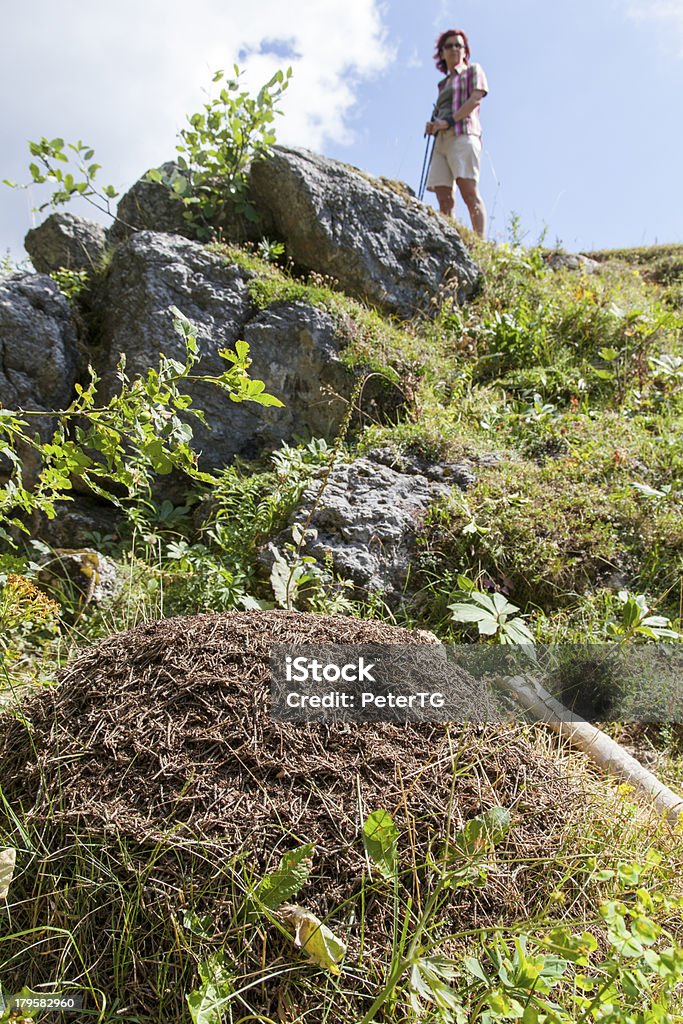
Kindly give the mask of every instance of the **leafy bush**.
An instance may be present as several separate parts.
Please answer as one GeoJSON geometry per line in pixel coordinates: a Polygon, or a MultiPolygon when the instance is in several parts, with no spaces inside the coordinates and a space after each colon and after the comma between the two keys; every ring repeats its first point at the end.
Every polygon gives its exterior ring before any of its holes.
{"type": "Polygon", "coordinates": [[[3,178],[3,183],[9,187],[26,189],[35,184],[48,184],[52,186],[51,197],[37,209],[41,212],[50,206],[55,208],[69,203],[73,198],[80,197],[102,212],[113,217],[110,202],[119,195],[113,185],[98,186],[94,183],[101,165],[94,161],[94,150],[80,140],[75,144],[58,137],[50,140],[42,136],[38,142],[29,141],[29,152],[38,161],[29,163],[30,185],[21,185],[3,178]]]}
{"type": "Polygon", "coordinates": [[[198,237],[207,239],[232,222],[235,213],[253,221],[258,218],[255,209],[248,197],[248,170],[252,161],[269,153],[275,140],[275,134],[272,128],[279,100],[287,87],[292,73],[291,69],[279,70],[261,88],[255,98],[239,88],[240,70],[234,65],[234,78],[225,78],[225,70],[216,71],[213,83],[221,83],[220,93],[205,103],[202,110],[187,117],[188,126],[179,131],[177,169],[165,177],[159,170],[148,171],[147,180],[164,183],[185,205],[185,217],[196,230],[198,237]]]}
{"type": "Polygon", "coordinates": [[[248,344],[238,340],[234,352],[226,349],[219,353],[229,366],[221,376],[194,375],[192,371],[201,357],[193,326],[178,309],[172,308],[174,327],[185,343],[185,363],[160,355],[159,367],[131,380],[126,374],[123,355],[117,369],[121,387],[105,406],[95,405],[98,379],[91,368],[88,387],[76,384],[77,396],[67,409],[48,412],[0,409],[0,450],[12,466],[8,481],[0,486],[0,537],[10,540],[8,526],[27,532],[25,518],[39,511],[53,519],[57,499],[69,500],[73,476],[77,476],[94,493],[109,500],[128,513],[133,521],[144,523],[146,509],[152,508],[151,485],[156,474],[164,475],[176,468],[198,482],[207,483],[213,480],[197,468],[197,454],[191,449],[192,429],[187,417],[204,418],[202,411],[192,407],[192,398],[180,389],[184,380],[200,380],[224,390],[233,401],[253,401],[263,405],[281,405],[279,400],[265,392],[263,382],[249,378],[248,344]],[[24,484],[23,456],[31,450],[41,463],[34,486],[24,484]],[[57,426],[50,440],[44,441],[30,431],[29,422],[38,419],[57,420],[57,426]]]}

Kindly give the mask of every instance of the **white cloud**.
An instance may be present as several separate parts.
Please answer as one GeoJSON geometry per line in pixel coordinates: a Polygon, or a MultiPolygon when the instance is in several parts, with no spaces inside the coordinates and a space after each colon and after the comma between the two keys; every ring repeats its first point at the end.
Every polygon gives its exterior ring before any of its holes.
{"type": "Polygon", "coordinates": [[[1,176],[25,181],[28,158],[26,140],[59,135],[69,140],[81,138],[94,147],[103,168],[101,179],[126,186],[148,167],[173,156],[177,133],[187,114],[201,108],[214,71],[239,63],[245,72],[244,83],[250,90],[259,87],[277,68],[292,65],[294,74],[281,106],[285,116],[276,120],[279,141],[324,150],[326,142],[350,139],[349,122],[361,82],[385,70],[395,57],[386,41],[381,0],[196,0],[192,6],[181,0],[120,0],[116,7],[94,4],[83,6],[81,0],[34,0],[29,16],[21,4],[12,4],[3,14],[3,30],[0,42],[0,92],[5,98],[0,136],[1,176]]]}
{"type": "Polygon", "coordinates": [[[3,26],[5,79],[13,63],[13,73],[21,80],[23,99],[49,107],[56,94],[61,106],[89,106],[96,95],[104,119],[123,115],[135,123],[144,108],[147,130],[154,134],[171,118],[182,124],[183,114],[201,103],[201,88],[210,82],[212,71],[240,62],[248,85],[258,86],[282,64],[291,64],[295,72],[283,106],[289,123],[283,130],[291,141],[321,145],[326,139],[343,140],[346,131],[345,118],[353,104],[358,82],[386,68],[393,55],[386,45],[378,0],[258,0],[251,2],[228,0],[197,0],[191,7],[181,0],[119,0],[115,17],[98,4],[85,9],[79,0],[65,0],[57,6],[50,0],[39,0],[33,5],[30,25],[25,15],[10,15],[18,24],[3,26]],[[292,56],[279,56],[263,43],[282,43],[292,56]]]}
{"type": "Polygon", "coordinates": [[[673,44],[678,49],[679,55],[683,58],[683,0],[625,0],[625,13],[629,17],[639,21],[650,23],[660,21],[667,33],[667,44],[673,44]]]}

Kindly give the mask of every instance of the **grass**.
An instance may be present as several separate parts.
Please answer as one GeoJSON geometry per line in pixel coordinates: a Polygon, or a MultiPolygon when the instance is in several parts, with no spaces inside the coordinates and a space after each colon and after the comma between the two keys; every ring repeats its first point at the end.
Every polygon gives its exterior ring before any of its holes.
{"type": "MultiPolygon", "coordinates": [[[[513,835],[524,824],[526,795],[522,787],[511,809],[513,823],[508,838],[446,858],[442,841],[463,842],[451,795],[444,800],[443,818],[405,819],[396,846],[397,870],[386,879],[368,858],[368,872],[359,891],[351,892],[324,920],[348,946],[348,954],[339,977],[309,961],[292,945],[292,934],[276,907],[245,914],[245,901],[258,891],[259,875],[246,849],[236,855],[228,838],[211,842],[169,829],[138,843],[113,831],[75,833],[60,817],[58,805],[40,822],[9,813],[0,836],[0,845],[16,845],[22,866],[13,881],[7,917],[0,934],[5,989],[17,991],[29,977],[34,987],[49,982],[52,990],[63,983],[84,997],[83,1018],[104,1022],[188,1020],[184,997],[197,990],[199,967],[224,956],[220,985],[226,1021],[283,1019],[288,1020],[415,1020],[408,1003],[421,997],[411,987],[412,968],[434,956],[446,956],[456,966],[471,956],[485,963],[495,941],[525,934],[533,943],[556,928],[603,933],[597,903],[611,898],[634,903],[638,886],[672,900],[680,894],[681,836],[666,832],[625,796],[604,787],[577,758],[540,730],[529,729],[527,735],[543,754],[551,754],[591,802],[587,813],[576,816],[552,836],[552,858],[525,856],[513,835]],[[497,888],[497,876],[524,896],[523,916],[510,904],[504,920],[486,914],[486,892],[497,888]],[[426,861],[413,839],[434,829],[430,853],[426,861]],[[482,899],[479,925],[466,907],[482,899]],[[644,872],[634,880],[625,868],[636,861],[644,872]],[[663,859],[652,859],[656,847],[663,859]]],[[[488,776],[474,749],[457,746],[452,755],[454,778],[463,771],[473,772],[483,786],[488,776]]],[[[326,879],[317,875],[314,869],[299,898],[305,907],[309,891],[325,887],[326,879]]],[[[280,850],[296,847],[297,839],[283,834],[280,850]]],[[[340,862],[352,851],[339,850],[340,862]]],[[[560,1004],[570,1007],[568,991],[560,1004]]]]}
{"type": "MultiPolygon", "coordinates": [[[[338,293],[333,282],[311,275],[304,280],[250,252],[222,246],[220,253],[251,272],[250,296],[257,307],[283,301],[313,303],[330,313],[346,341],[344,360],[357,371],[378,373],[401,398],[374,422],[358,417],[344,451],[349,457],[383,446],[433,461],[462,461],[476,473],[477,484],[435,508],[420,529],[410,596],[392,615],[399,624],[431,628],[444,640],[472,641],[468,627],[453,622],[447,609],[462,575],[510,596],[541,643],[605,642],[619,614],[618,591],[641,593],[676,630],[683,631],[683,360],[680,245],[590,254],[603,265],[596,275],[546,269],[543,250],[485,244],[467,236],[485,274],[483,291],[467,308],[436,300],[432,318],[402,325],[338,293]]],[[[495,976],[491,958],[496,939],[526,933],[533,944],[554,925],[595,932],[607,957],[606,929],[595,913],[600,899],[620,899],[633,909],[640,898],[623,866],[635,861],[649,873],[645,890],[672,899],[680,895],[681,834],[650,817],[628,792],[605,786],[547,733],[533,728],[529,737],[580,780],[591,800],[585,821],[567,821],[549,858],[526,858],[505,844],[487,852],[486,871],[495,882],[497,869],[529,899],[525,919],[461,928],[454,919],[437,837],[450,831],[448,800],[441,814],[401,823],[399,875],[387,884],[369,862],[367,877],[325,921],[349,943],[349,954],[339,978],[296,951],[284,920],[272,911],[249,923],[238,910],[260,876],[248,851],[169,830],[138,844],[111,831],[74,838],[59,818],[59,805],[40,823],[20,808],[4,807],[0,845],[17,846],[22,862],[0,930],[1,979],[42,978],[43,963],[59,964],[59,977],[83,989],[91,1018],[104,1022],[187,1020],[186,994],[226,992],[225,1020],[444,1021],[416,986],[425,957],[444,952],[457,966],[473,955],[495,976]],[[418,855],[414,837],[420,828],[435,833],[431,860],[418,855]],[[664,855],[660,864],[647,857],[654,847],[664,855]],[[176,882],[159,885],[160,868],[176,882]]],[[[29,687],[53,684],[55,669],[96,638],[166,614],[274,603],[273,590],[259,551],[283,527],[303,488],[329,460],[334,438],[325,446],[286,447],[274,462],[232,467],[209,496],[195,492],[183,506],[159,505],[156,518],[117,544],[102,542],[119,561],[123,589],[110,608],[79,607],[55,592],[62,613],[24,582],[17,592],[7,578],[31,579],[33,552],[0,554],[1,698],[14,709],[29,687]]],[[[657,759],[657,770],[674,787],[683,779],[677,727],[616,729],[616,734],[657,759]]],[[[300,598],[300,607],[329,610],[340,585],[327,565],[300,598]]],[[[499,1019],[473,980],[458,975],[469,1020],[499,1019]]],[[[361,617],[389,615],[381,601],[347,589],[344,608],[361,617]]],[[[648,912],[659,925],[677,930],[677,908],[659,903],[648,912]]],[[[308,884],[323,891],[329,880],[314,875],[308,884]]],[[[444,978],[436,973],[426,991],[433,995],[444,978]]],[[[683,1019],[680,1005],[672,999],[671,1020],[683,1019]]],[[[462,890],[476,900],[477,887],[467,883],[462,890]]],[[[476,873],[477,857],[460,864],[476,873]]],[[[283,836],[281,849],[295,845],[293,837],[283,836]]]]}

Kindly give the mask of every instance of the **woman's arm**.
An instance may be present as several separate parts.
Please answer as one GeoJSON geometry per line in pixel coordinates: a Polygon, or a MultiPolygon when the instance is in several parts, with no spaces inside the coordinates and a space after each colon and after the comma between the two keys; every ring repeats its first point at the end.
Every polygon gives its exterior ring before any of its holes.
{"type": "Polygon", "coordinates": [[[453,114],[453,118],[455,122],[463,120],[469,116],[476,108],[487,93],[481,89],[474,89],[471,95],[453,114]]]}

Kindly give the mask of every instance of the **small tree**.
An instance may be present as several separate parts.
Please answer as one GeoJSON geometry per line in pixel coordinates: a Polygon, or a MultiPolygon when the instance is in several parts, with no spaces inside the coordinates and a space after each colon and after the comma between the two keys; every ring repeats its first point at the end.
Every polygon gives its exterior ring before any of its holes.
{"type": "Polygon", "coordinates": [[[203,110],[187,117],[188,127],[179,131],[177,170],[166,176],[159,170],[148,171],[147,180],[163,183],[177,195],[186,206],[185,217],[193,226],[200,238],[208,238],[232,220],[235,213],[253,221],[257,220],[257,213],[248,198],[248,170],[253,159],[268,154],[275,141],[274,123],[278,102],[289,83],[293,69],[279,70],[262,86],[255,98],[240,87],[241,70],[234,64],[234,77],[226,80],[224,70],[216,71],[213,83],[222,83],[219,94],[204,104],[203,110]]]}
{"type": "MultiPolygon", "coordinates": [[[[201,239],[210,239],[215,232],[233,221],[235,214],[253,221],[259,219],[248,197],[248,170],[253,159],[268,154],[275,141],[274,120],[279,111],[277,105],[291,78],[292,69],[278,70],[254,97],[240,87],[241,72],[235,63],[233,78],[226,78],[223,69],[213,75],[213,83],[222,83],[219,94],[204,104],[203,110],[187,117],[188,126],[179,132],[177,169],[166,175],[158,169],[147,172],[146,180],[163,184],[186,206],[184,216],[201,239]]],[[[56,208],[79,196],[101,211],[115,218],[109,203],[119,195],[113,185],[96,185],[97,172],[102,168],[94,159],[94,150],[84,142],[70,143],[61,138],[42,139],[29,142],[30,155],[35,158],[29,165],[30,183],[24,186],[4,178],[3,183],[9,187],[25,189],[36,183],[53,185],[51,197],[37,209],[56,208]]]]}
{"type": "Polygon", "coordinates": [[[54,187],[50,198],[36,209],[39,213],[51,206],[55,208],[68,203],[74,198],[79,196],[107,215],[114,217],[110,204],[119,194],[113,185],[99,186],[95,184],[97,173],[102,166],[94,161],[94,150],[81,140],[76,143],[69,143],[58,137],[51,140],[43,137],[38,142],[32,141],[28,143],[31,156],[35,158],[29,165],[31,182],[24,186],[4,178],[2,183],[12,188],[28,189],[32,184],[49,184],[54,187]]]}

